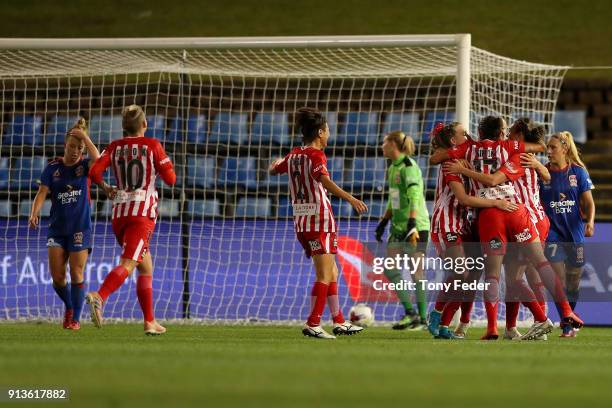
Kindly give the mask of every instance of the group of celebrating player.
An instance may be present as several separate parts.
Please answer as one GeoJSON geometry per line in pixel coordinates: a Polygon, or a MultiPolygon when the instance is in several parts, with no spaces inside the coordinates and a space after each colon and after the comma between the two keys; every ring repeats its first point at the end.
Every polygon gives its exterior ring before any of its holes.
{"type": "MultiPolygon", "coordinates": [[[[391,161],[387,174],[389,196],[387,209],[376,229],[376,240],[382,240],[387,224],[391,221],[388,250],[390,254],[409,250],[412,256],[423,256],[430,236],[440,257],[454,258],[476,256],[474,243],[485,255],[484,277],[488,288],[483,294],[488,324],[483,340],[497,339],[497,310],[501,269],[504,264],[506,284],[506,339],[542,339],[554,328],[546,313],[544,287],[550,292],[562,318],[563,336],[572,336],[584,324],[574,311],[584,256],[583,237],[593,235],[595,207],[590,191],[593,187],[570,134],[565,132],[555,134],[544,145],[544,128],[525,118],[517,120],[507,132],[505,120],[489,115],[479,122],[479,141],[473,140],[460,123],[438,124],[432,132],[432,164],[443,164],[439,173],[431,224],[425,202],[421,170],[412,158],[415,148],[412,138],[399,131],[386,134],[382,147],[384,156],[391,161]],[[534,315],[534,325],[522,336],[516,329],[521,301],[534,315]],[[543,167],[532,153],[548,152],[549,164],[543,167]]],[[[152,285],[153,262],[148,248],[156,223],[158,196],[154,184],[158,175],[170,186],[177,181],[173,166],[159,141],[144,136],[147,124],[143,110],[136,104],[123,109],[123,138],[115,140],[100,154],[89,137],[85,121],[81,119],[66,135],[64,156],[53,160],[44,170],[30,216],[30,227],[37,228],[39,214],[46,196],[51,193],[52,204],[47,246],[54,289],[65,305],[64,329],[79,330],[82,305],[86,299],[95,327],[101,327],[103,305],[134,270],[138,268],[137,295],[143,313],[145,334],[158,335],[167,331],[154,319],[152,285]],[[83,272],[92,243],[89,189],[92,180],[113,200],[112,227],[122,251],[120,262],[106,277],[99,290],[85,294],[83,272]],[[111,186],[103,181],[103,172],[112,167],[117,186],[111,186]],[[71,286],[66,285],[66,264],[70,264],[71,286]],[[86,148],[90,158],[82,157],[86,148]]],[[[369,211],[364,203],[339,187],[330,178],[324,151],[331,133],[325,117],[316,109],[302,108],[296,112],[296,123],[302,135],[303,144],[269,166],[270,175],[288,173],[295,231],[299,242],[315,267],[316,279],[312,288],[310,315],[302,329],[303,335],[325,339],[358,333],[364,329],[344,320],[338,299],[337,226],[327,192],[348,201],[359,214],[369,211]],[[321,317],[327,304],[333,320],[333,335],[321,328],[321,317]]],[[[406,312],[393,329],[427,329],[437,338],[450,339],[465,338],[475,293],[439,293],[428,320],[426,293],[417,285],[418,312],[413,309],[410,294],[404,290],[395,291],[406,312]],[[462,315],[458,327],[452,332],[448,326],[459,308],[462,315]]],[[[448,270],[448,279],[479,280],[482,270],[459,275],[448,270]]],[[[400,270],[386,270],[388,281],[397,282],[403,278],[400,270]]],[[[414,275],[418,280],[424,276],[421,268],[414,275]]]]}

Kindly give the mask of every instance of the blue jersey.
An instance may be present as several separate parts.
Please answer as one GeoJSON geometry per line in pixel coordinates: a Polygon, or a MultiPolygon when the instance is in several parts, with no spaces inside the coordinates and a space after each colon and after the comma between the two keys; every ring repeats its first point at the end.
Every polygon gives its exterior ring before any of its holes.
{"type": "Polygon", "coordinates": [[[48,236],[63,236],[91,230],[90,197],[89,191],[90,183],[88,178],[89,164],[90,159],[86,158],[82,159],[72,166],[65,166],[62,159],[58,158],[49,163],[43,171],[41,178],[41,183],[49,188],[52,203],[48,236]]]}
{"type": "Polygon", "coordinates": [[[551,175],[550,183],[544,183],[540,177],[540,195],[543,206],[550,221],[550,231],[546,242],[567,242],[580,243],[584,242],[584,224],[580,210],[580,198],[581,194],[594,188],[592,182],[586,169],[577,165],[571,165],[559,171],[551,170],[549,165],[547,166],[551,175]]]}

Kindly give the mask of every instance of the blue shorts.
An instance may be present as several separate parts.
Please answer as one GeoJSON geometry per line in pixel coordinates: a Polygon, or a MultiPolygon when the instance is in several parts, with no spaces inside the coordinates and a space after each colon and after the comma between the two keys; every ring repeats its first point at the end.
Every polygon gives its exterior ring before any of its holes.
{"type": "Polygon", "coordinates": [[[79,252],[86,249],[91,254],[92,246],[92,230],[85,230],[87,231],[77,232],[73,234],[65,235],[59,235],[49,234],[47,238],[47,248],[60,247],[69,252],[79,252]]]}
{"type": "Polygon", "coordinates": [[[584,254],[584,243],[562,242],[546,242],[545,249],[545,255],[550,262],[564,262],[573,267],[583,267],[585,263],[584,254]]]}

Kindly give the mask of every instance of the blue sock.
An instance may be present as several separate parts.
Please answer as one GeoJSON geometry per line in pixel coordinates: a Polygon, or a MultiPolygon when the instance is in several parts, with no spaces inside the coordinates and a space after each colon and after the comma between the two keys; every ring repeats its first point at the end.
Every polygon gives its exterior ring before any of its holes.
{"type": "Polygon", "coordinates": [[[57,294],[63,302],[64,303],[67,310],[72,309],[73,309],[71,299],[71,293],[69,288],[67,284],[65,286],[61,287],[56,286],[54,282],[53,287],[54,289],[57,294]]]}
{"type": "Polygon", "coordinates": [[[85,282],[79,283],[72,283],[70,293],[71,291],[71,299],[74,312],[73,315],[73,321],[79,322],[85,295],[85,282]]]}

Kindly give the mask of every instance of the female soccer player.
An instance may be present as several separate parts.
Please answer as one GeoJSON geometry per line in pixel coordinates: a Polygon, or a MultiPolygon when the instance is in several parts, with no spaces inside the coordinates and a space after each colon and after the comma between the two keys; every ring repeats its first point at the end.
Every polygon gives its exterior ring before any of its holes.
{"type": "MultiPolygon", "coordinates": [[[[387,208],[376,229],[376,238],[379,242],[390,219],[391,221],[390,235],[388,239],[387,256],[391,257],[409,252],[415,257],[422,257],[426,249],[429,236],[430,223],[424,195],[423,177],[419,166],[410,156],[414,154],[415,148],[413,139],[400,131],[394,131],[385,136],[382,146],[384,156],[392,161],[387,171],[387,180],[389,187],[389,195],[387,208]]],[[[396,289],[396,294],[404,308],[404,316],[391,327],[396,330],[408,329],[415,330],[421,329],[426,325],[427,309],[426,293],[420,285],[416,285],[416,297],[418,308],[418,314],[413,308],[408,289],[396,289]]],[[[389,281],[395,283],[401,282],[402,278],[401,272],[396,269],[385,269],[385,274],[389,281]]],[[[420,263],[418,270],[413,272],[413,280],[417,282],[423,279],[423,269],[420,263]]]]}
{"type": "Polygon", "coordinates": [[[338,277],[338,270],[335,260],[337,249],[337,227],[326,190],[340,198],[348,201],[359,214],[367,212],[367,206],[362,202],[337,186],[330,178],[326,165],[327,161],[323,150],[327,145],[330,134],[326,119],[318,110],[310,108],[300,108],[296,113],[296,123],[303,136],[303,146],[294,148],[289,154],[271,164],[268,171],[272,175],[288,173],[296,236],[308,258],[312,258],[316,274],[316,280],[311,293],[311,313],[301,332],[306,336],[323,339],[332,339],[336,338],[321,328],[320,321],[327,301],[334,322],[333,333],[337,335],[351,335],[364,329],[345,321],[339,305],[337,281],[338,277]]]}
{"type": "MultiPolygon", "coordinates": [[[[439,171],[432,220],[431,236],[437,252],[440,257],[457,259],[466,257],[466,251],[463,246],[463,242],[478,242],[473,217],[468,218],[468,207],[479,208],[496,207],[505,211],[513,211],[517,209],[517,205],[507,200],[491,200],[468,195],[465,190],[465,181],[461,176],[447,172],[443,168],[439,171]]],[[[428,328],[431,334],[436,338],[449,339],[464,339],[469,323],[474,293],[458,293],[448,294],[440,292],[430,316],[428,328]],[[448,328],[455,313],[460,306],[462,310],[460,322],[454,334],[448,328]]],[[[448,149],[468,143],[473,143],[460,123],[454,122],[447,125],[438,124],[432,133],[432,146],[434,150],[443,149],[448,149]]],[[[450,274],[447,281],[458,279],[466,281],[479,280],[480,274],[476,271],[471,271],[466,274],[456,275],[450,274]]],[[[478,251],[469,250],[469,255],[474,259],[482,254],[478,251]]]]}
{"type": "Polygon", "coordinates": [[[49,267],[53,282],[53,288],[65,306],[63,329],[80,330],[80,318],[85,292],[83,273],[87,259],[92,247],[89,184],[88,175],[90,162],[101,156],[89,137],[85,119],[81,118],[65,136],[64,155],[51,161],[42,172],[41,182],[30,212],[29,223],[31,228],[37,228],[39,223],[39,214],[47,195],[51,194],[52,203],[47,241],[49,267]],[[67,286],[66,267],[68,263],[70,268],[71,285],[67,286]],[[86,148],[89,154],[88,158],[82,157],[86,148]]]}
{"type": "MultiPolygon", "coordinates": [[[[538,173],[545,180],[550,179],[549,172],[532,154],[514,154],[502,166],[499,170],[492,174],[487,174],[470,171],[461,164],[448,162],[445,166],[446,171],[455,172],[471,177],[487,186],[496,186],[511,181],[516,195],[516,201],[524,205],[529,213],[531,221],[536,228],[541,241],[545,241],[548,230],[548,221],[539,200],[538,173]]],[[[517,330],[516,325],[520,304],[517,300],[522,300],[536,317],[536,321],[544,321],[545,309],[540,302],[535,306],[537,297],[522,279],[524,268],[519,252],[513,251],[504,258],[506,277],[506,328],[504,339],[520,338],[521,334],[517,330]]],[[[529,118],[521,118],[515,122],[510,129],[509,136],[511,140],[536,144],[543,144],[545,130],[543,126],[536,126],[529,118]]],[[[535,269],[531,275],[532,287],[538,289],[538,285],[542,285],[535,269]]]]}
{"type": "MultiPolygon", "coordinates": [[[[591,191],[594,188],[586,168],[580,157],[572,136],[570,132],[559,132],[551,137],[548,143],[547,150],[549,161],[547,167],[550,171],[552,178],[549,183],[540,182],[542,200],[551,224],[550,232],[546,244],[546,254],[563,283],[564,282],[572,310],[574,310],[578,299],[580,278],[584,264],[584,238],[593,236],[594,228],[595,206],[591,191]],[[584,214],[585,223],[581,214],[584,214]]],[[[576,332],[572,326],[562,322],[562,337],[574,337],[576,332]]]]}
{"type": "Polygon", "coordinates": [[[160,335],[166,332],[165,328],[155,321],[153,306],[152,282],[153,264],[149,248],[149,243],[156,224],[158,196],[155,185],[155,181],[158,173],[166,184],[172,185],[177,181],[171,160],[158,140],[144,137],[147,126],[145,115],[141,107],[137,105],[130,105],[123,110],[122,115],[123,138],[112,142],[91,168],[89,176],[93,182],[99,185],[102,181],[104,171],[111,165],[117,184],[117,190],[113,192],[112,227],[117,240],[122,249],[119,263],[106,277],[98,291],[87,293],[86,300],[90,307],[92,320],[96,327],[100,328],[102,324],[102,307],[110,295],[119,288],[136,267],[139,272],[137,283],[137,296],[144,316],[144,330],[146,335],[160,335]]]}
{"type": "MultiPolygon", "coordinates": [[[[478,173],[492,174],[503,166],[514,153],[525,153],[527,144],[517,141],[505,141],[506,127],[505,121],[500,117],[487,116],[480,121],[479,126],[480,141],[464,149],[452,149],[447,152],[455,159],[464,158],[478,171],[467,170],[461,173],[471,178],[472,188],[479,196],[494,199],[504,198],[517,202],[519,207],[512,215],[493,209],[485,209],[479,213],[478,219],[480,240],[486,255],[485,263],[486,279],[489,288],[485,293],[485,305],[488,323],[487,331],[482,340],[497,340],[497,307],[499,295],[499,279],[503,259],[508,242],[522,243],[521,248],[531,262],[535,265],[542,280],[555,299],[562,307],[562,316],[565,322],[577,328],[583,325],[582,320],[573,313],[550,264],[543,255],[542,247],[534,225],[524,204],[518,203],[514,187],[510,182],[493,187],[476,178],[478,173]]],[[[532,339],[552,331],[552,322],[548,319],[543,320],[542,314],[538,314],[535,323],[521,339],[532,339]]],[[[518,174],[517,166],[508,165],[506,176],[518,174]]],[[[532,151],[539,151],[543,146],[535,145],[532,151]]],[[[535,306],[533,312],[538,312],[535,306]]]]}

